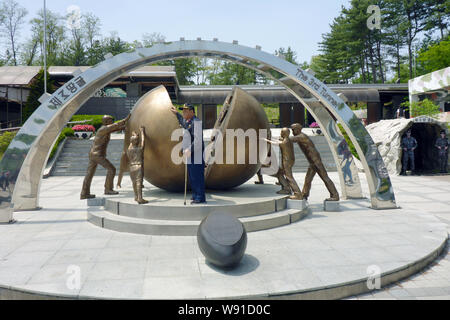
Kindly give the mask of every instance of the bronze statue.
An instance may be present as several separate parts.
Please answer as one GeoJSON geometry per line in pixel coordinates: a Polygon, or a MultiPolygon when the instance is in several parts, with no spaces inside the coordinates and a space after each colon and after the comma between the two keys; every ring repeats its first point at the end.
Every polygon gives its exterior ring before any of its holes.
{"type": "Polygon", "coordinates": [[[290,189],[292,190],[293,194],[289,199],[296,200],[303,200],[303,195],[294,177],[293,178],[292,168],[295,163],[295,157],[293,143],[290,137],[290,130],[287,128],[282,128],[281,134],[280,141],[278,142],[266,139],[263,139],[271,144],[279,145],[281,150],[282,156],[282,170],[289,184],[290,189]]]}
{"type": "Polygon", "coordinates": [[[103,116],[103,125],[97,132],[89,154],[89,161],[87,173],[85,177],[81,193],[80,199],[91,199],[96,197],[90,193],[90,188],[96,169],[99,164],[108,170],[105,185],[105,195],[116,195],[119,193],[113,190],[114,184],[114,180],[116,169],[106,158],[107,148],[110,138],[111,133],[114,132],[124,130],[127,123],[130,118],[130,114],[126,119],[114,124],[114,119],[110,116],[103,116]]]}
{"type": "MultiPolygon", "coordinates": [[[[130,138],[130,144],[126,153],[122,156],[126,156],[128,158],[128,162],[129,170],[135,196],[135,201],[141,204],[145,204],[149,201],[144,200],[142,195],[143,183],[144,157],[145,135],[145,130],[142,126],[138,135],[134,130],[130,138]]],[[[124,171],[122,166],[119,173],[117,188],[121,188],[121,184],[123,176],[124,171]]]]}
{"type": "MultiPolygon", "coordinates": [[[[276,193],[278,194],[283,194],[290,195],[291,193],[291,189],[289,183],[285,177],[284,175],[284,171],[280,166],[276,174],[270,176],[274,177],[278,179],[278,182],[275,184],[282,186],[281,190],[276,193]]],[[[264,184],[264,179],[262,173],[262,169],[260,169],[257,173],[258,179],[259,180],[255,182],[255,184],[262,185],[264,184]]],[[[278,167],[278,163],[276,158],[272,159],[271,153],[272,151],[272,147],[268,148],[267,157],[268,158],[277,162],[277,163],[273,164],[278,167]]],[[[262,168],[269,168],[272,166],[269,164],[264,164],[263,163],[262,168]]],[[[269,128],[268,133],[268,139],[270,140],[272,136],[271,134],[271,130],[269,128]]]]}
{"type": "Polygon", "coordinates": [[[334,184],[329,177],[325,168],[323,164],[319,153],[312,142],[307,135],[301,132],[303,128],[299,123],[291,125],[294,135],[295,136],[291,138],[292,142],[297,142],[300,148],[309,162],[310,166],[306,175],[305,180],[303,191],[303,195],[305,200],[307,200],[309,196],[312,182],[316,173],[317,173],[324,182],[327,188],[330,193],[330,198],[325,201],[339,201],[339,195],[334,184]]]}

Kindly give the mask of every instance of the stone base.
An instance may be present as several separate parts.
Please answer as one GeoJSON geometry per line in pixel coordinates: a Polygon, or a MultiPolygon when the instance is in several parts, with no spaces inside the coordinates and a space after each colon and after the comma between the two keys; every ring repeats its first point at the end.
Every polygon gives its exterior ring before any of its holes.
{"type": "Polygon", "coordinates": [[[324,201],[324,211],[329,212],[336,212],[340,211],[340,202],[338,201],[324,201]]]}
{"type": "Polygon", "coordinates": [[[294,200],[288,199],[287,202],[287,208],[290,209],[294,209],[303,211],[304,210],[308,208],[308,204],[306,200],[294,200]]]}
{"type": "Polygon", "coordinates": [[[87,199],[87,203],[88,207],[100,207],[105,206],[105,198],[99,197],[100,198],[87,199]]]}
{"type": "Polygon", "coordinates": [[[305,201],[293,201],[293,209],[287,208],[287,196],[275,194],[278,187],[271,185],[259,185],[247,184],[234,190],[222,191],[207,191],[207,204],[184,206],[184,195],[180,193],[171,193],[160,189],[144,190],[144,198],[150,202],[139,206],[134,200],[134,193],[131,188],[124,188],[118,196],[105,196],[103,208],[101,202],[90,204],[88,210],[88,220],[95,225],[103,228],[120,232],[160,236],[196,236],[200,222],[214,212],[225,212],[239,219],[244,225],[247,232],[253,232],[281,227],[297,222],[307,216],[308,212],[305,201]]]}

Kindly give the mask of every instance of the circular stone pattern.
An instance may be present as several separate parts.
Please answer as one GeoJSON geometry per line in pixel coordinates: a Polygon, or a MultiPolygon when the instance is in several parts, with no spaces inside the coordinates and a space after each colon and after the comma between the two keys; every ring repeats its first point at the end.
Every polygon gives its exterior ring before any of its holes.
{"type": "Polygon", "coordinates": [[[208,262],[219,267],[226,268],[231,268],[238,265],[241,261],[245,253],[247,245],[247,234],[243,224],[238,219],[227,213],[215,212],[217,213],[213,213],[203,220],[199,227],[197,236],[198,246],[208,262]]]}

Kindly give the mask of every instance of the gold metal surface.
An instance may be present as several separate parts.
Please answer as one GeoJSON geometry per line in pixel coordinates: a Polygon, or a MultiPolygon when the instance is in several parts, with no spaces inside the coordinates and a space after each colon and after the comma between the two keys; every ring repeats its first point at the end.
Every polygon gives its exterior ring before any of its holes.
{"type": "MultiPolygon", "coordinates": [[[[170,191],[182,191],[184,184],[184,164],[178,165],[173,162],[171,158],[172,150],[180,143],[177,141],[171,141],[172,132],[180,128],[177,118],[170,110],[173,105],[166,89],[162,86],[154,89],[142,97],[136,104],[133,110],[125,132],[124,153],[130,144],[130,139],[132,131],[139,132],[141,127],[145,127],[144,168],[144,176],[145,180],[158,187],[170,191]]],[[[128,171],[128,161],[127,157],[122,157],[121,166],[121,171],[128,171]]]]}
{"type": "MultiPolygon", "coordinates": [[[[166,190],[176,192],[183,191],[184,185],[184,164],[175,164],[172,160],[171,155],[174,148],[179,146],[181,141],[171,141],[172,132],[180,127],[176,117],[171,111],[172,103],[166,89],[161,86],[148,93],[139,100],[133,110],[125,132],[124,153],[130,144],[130,138],[133,131],[139,132],[139,127],[145,127],[144,178],[153,185],[166,190]]],[[[223,111],[216,124],[215,128],[223,132],[223,143],[224,153],[223,164],[213,163],[205,169],[206,188],[223,190],[236,187],[246,182],[254,176],[261,167],[259,156],[256,164],[249,164],[249,158],[250,148],[248,138],[245,144],[245,164],[237,164],[238,150],[238,139],[234,136],[234,163],[226,164],[226,149],[227,129],[242,129],[245,133],[249,128],[257,131],[256,143],[259,149],[259,129],[270,130],[267,117],[262,107],[255,98],[239,88],[235,88],[227,98],[223,111]]],[[[128,171],[127,157],[122,157],[121,166],[121,171],[128,171]]]]}
{"type": "MultiPolygon", "coordinates": [[[[222,164],[216,163],[208,166],[205,173],[206,185],[207,189],[228,189],[236,187],[246,182],[254,176],[261,169],[261,162],[259,158],[259,139],[268,137],[267,136],[261,137],[259,130],[264,129],[270,132],[269,122],[264,110],[258,101],[254,97],[236,86],[228,97],[227,97],[215,126],[215,130],[221,130],[223,137],[223,158],[222,164]],[[257,134],[255,147],[256,147],[258,158],[256,164],[250,164],[250,154],[251,150],[248,137],[246,138],[245,147],[245,164],[238,164],[238,151],[244,151],[239,149],[238,138],[227,134],[227,129],[241,129],[245,132],[250,129],[255,129],[257,134]],[[234,160],[232,164],[227,163],[227,139],[234,139],[234,160]]],[[[210,163],[207,157],[206,163],[210,163]]]]}

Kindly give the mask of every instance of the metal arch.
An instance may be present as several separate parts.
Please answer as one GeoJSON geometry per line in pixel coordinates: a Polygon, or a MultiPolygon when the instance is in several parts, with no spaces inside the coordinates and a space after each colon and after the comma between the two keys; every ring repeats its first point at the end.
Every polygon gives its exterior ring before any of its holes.
{"type": "MultiPolygon", "coordinates": [[[[328,111],[341,123],[355,145],[366,173],[371,197],[372,209],[396,208],[394,193],[391,182],[383,161],[372,139],[359,120],[342,100],[324,84],[298,67],[271,54],[255,49],[239,45],[215,41],[182,41],[157,44],[150,48],[141,48],[131,52],[121,54],[106,60],[71,80],[53,94],[48,100],[44,102],[28,120],[8,148],[0,164],[0,169],[10,171],[13,177],[10,183],[12,194],[0,197],[0,222],[11,222],[13,210],[30,210],[38,208],[38,197],[42,174],[52,146],[62,129],[76,111],[98,90],[124,73],[143,65],[159,61],[194,56],[212,57],[237,62],[265,74],[270,74],[284,85],[302,102],[299,92],[308,92],[317,98],[328,111]],[[295,85],[287,85],[286,80],[292,81],[295,85]]],[[[322,124],[329,143],[334,134],[323,120],[315,118],[322,124]]],[[[305,104],[309,111],[314,112],[313,108],[305,104]]],[[[330,145],[331,150],[336,150],[335,146],[330,145]]]]}

